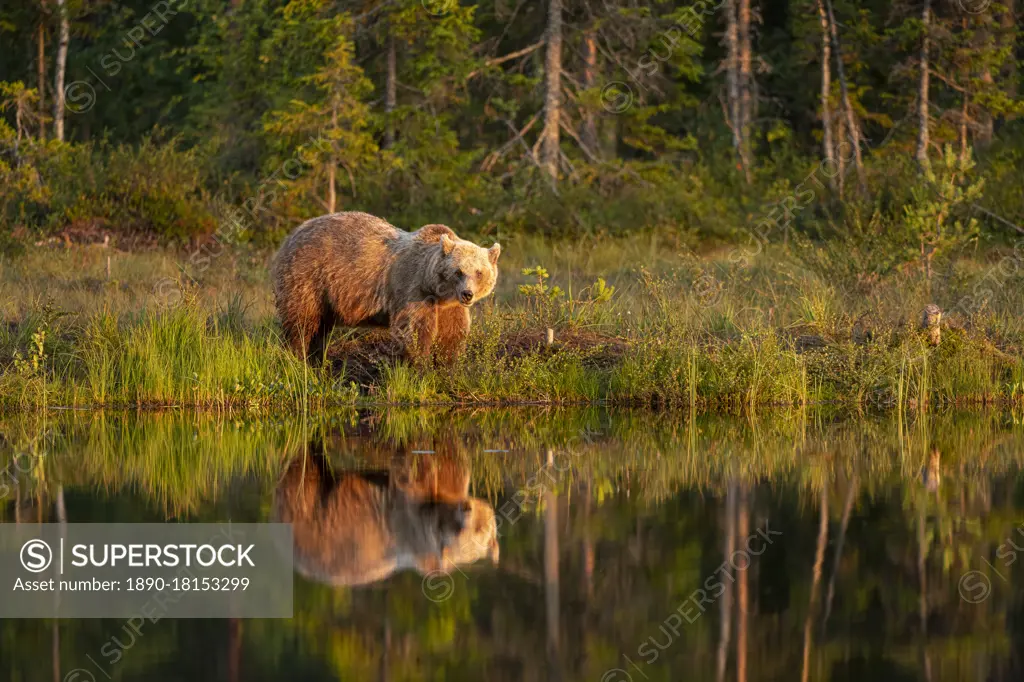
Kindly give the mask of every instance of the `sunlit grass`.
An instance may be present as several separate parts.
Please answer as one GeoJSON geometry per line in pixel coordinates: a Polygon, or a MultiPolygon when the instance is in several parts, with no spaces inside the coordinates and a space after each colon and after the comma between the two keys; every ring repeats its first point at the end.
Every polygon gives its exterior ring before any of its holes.
{"type": "Polygon", "coordinates": [[[37,249],[1,272],[0,287],[8,296],[6,324],[0,326],[0,405],[31,410],[48,406],[284,410],[382,402],[402,404],[608,403],[728,410],[824,403],[880,407],[1019,402],[1024,394],[1024,332],[1018,314],[1024,299],[1017,282],[1006,281],[981,311],[962,311],[947,318],[941,346],[931,349],[916,328],[922,307],[931,301],[952,309],[990,269],[982,262],[958,260],[931,297],[911,272],[868,283],[833,279],[781,249],[747,262],[655,248],[659,238],[649,235],[640,241],[597,239],[585,252],[535,238],[514,239],[503,259],[498,293],[474,309],[474,325],[466,352],[454,366],[414,365],[387,356],[336,356],[326,363],[302,364],[283,347],[259,258],[226,253],[171,306],[159,305],[152,288],[174,268],[168,254],[115,254],[123,280],[103,285],[104,258],[92,251],[58,250],[49,264],[37,249]],[[550,277],[520,274],[520,266],[543,264],[550,277]],[[82,272],[57,272],[77,262],[82,272]],[[547,345],[547,328],[553,330],[554,344],[547,345]]]}
{"type": "Polygon", "coordinates": [[[301,362],[285,349],[274,328],[261,324],[242,331],[219,329],[216,319],[189,302],[171,308],[117,318],[104,310],[86,318],[84,324],[64,325],[46,335],[52,341],[42,347],[42,354],[33,346],[24,360],[14,362],[0,377],[1,400],[11,407],[40,407],[44,401],[57,406],[114,407],[182,407],[191,408],[232,407],[256,409],[349,404],[357,394],[342,375],[335,375],[325,367],[315,368],[301,362]]]}

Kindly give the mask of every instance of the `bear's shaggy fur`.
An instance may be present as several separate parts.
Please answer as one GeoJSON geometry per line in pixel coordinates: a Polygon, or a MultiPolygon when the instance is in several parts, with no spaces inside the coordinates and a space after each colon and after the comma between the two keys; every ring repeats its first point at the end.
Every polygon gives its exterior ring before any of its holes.
{"type": "Polygon", "coordinates": [[[289,235],[273,260],[271,271],[277,308],[289,346],[303,359],[322,355],[327,336],[336,323],[347,326],[387,326],[403,345],[407,354],[414,359],[426,358],[434,350],[447,359],[454,358],[462,348],[470,327],[469,306],[492,293],[497,277],[498,243],[487,249],[457,237],[451,229],[443,225],[429,225],[409,234],[379,218],[360,212],[342,212],[308,220],[289,235]]]}
{"type": "Polygon", "coordinates": [[[276,489],[272,518],[278,522],[292,524],[295,568],[308,578],[334,585],[360,585],[384,579],[399,570],[414,569],[423,574],[446,574],[456,567],[488,557],[496,564],[499,557],[496,518],[492,507],[485,501],[468,496],[469,471],[453,460],[442,459],[418,470],[332,473],[324,454],[299,455],[291,462],[276,489]]]}

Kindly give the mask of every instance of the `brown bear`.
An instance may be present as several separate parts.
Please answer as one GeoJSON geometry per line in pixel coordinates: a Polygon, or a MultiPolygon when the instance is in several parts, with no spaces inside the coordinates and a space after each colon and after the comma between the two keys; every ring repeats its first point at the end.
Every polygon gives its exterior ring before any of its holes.
{"type": "Polygon", "coordinates": [[[298,455],[287,467],[275,493],[272,518],[277,522],[292,524],[296,571],[308,578],[333,585],[360,585],[382,580],[399,570],[414,569],[423,574],[446,574],[456,567],[488,557],[496,564],[499,557],[496,518],[492,507],[485,501],[468,496],[469,473],[465,467],[445,458],[414,471],[407,467],[396,470],[333,473],[324,454],[298,455]]]}
{"type": "Polygon", "coordinates": [[[502,247],[497,243],[487,249],[460,238],[445,225],[429,225],[409,234],[381,219],[361,212],[342,212],[311,219],[292,232],[275,256],[271,268],[276,304],[287,342],[296,354],[306,359],[322,355],[327,337],[334,325],[389,327],[412,359],[424,359],[434,350],[449,360],[461,351],[470,327],[469,307],[492,292],[497,278],[497,261],[502,247]]]}

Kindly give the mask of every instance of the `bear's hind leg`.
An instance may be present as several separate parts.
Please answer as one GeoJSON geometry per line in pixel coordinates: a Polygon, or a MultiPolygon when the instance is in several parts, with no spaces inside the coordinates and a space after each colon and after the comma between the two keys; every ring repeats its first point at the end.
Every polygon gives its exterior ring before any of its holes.
{"type": "Polygon", "coordinates": [[[332,310],[327,309],[320,316],[319,322],[308,344],[308,350],[307,357],[309,361],[315,364],[320,364],[326,361],[326,356],[331,335],[337,321],[337,317],[332,310]]]}
{"type": "Polygon", "coordinates": [[[438,315],[435,351],[442,362],[449,363],[453,362],[464,349],[470,326],[471,320],[469,310],[459,304],[439,309],[438,315]]]}
{"type": "Polygon", "coordinates": [[[307,360],[310,343],[316,328],[316,323],[305,320],[299,321],[289,321],[283,322],[286,344],[297,357],[303,360],[307,360]]]}
{"type": "Polygon", "coordinates": [[[311,344],[321,324],[322,312],[318,305],[315,309],[304,308],[296,309],[280,309],[279,311],[286,344],[299,359],[308,360],[310,355],[311,344]]]}

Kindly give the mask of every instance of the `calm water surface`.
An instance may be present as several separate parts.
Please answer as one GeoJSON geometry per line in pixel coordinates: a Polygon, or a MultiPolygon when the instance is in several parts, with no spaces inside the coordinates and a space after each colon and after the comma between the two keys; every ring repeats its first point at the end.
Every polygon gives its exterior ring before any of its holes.
{"type": "Polygon", "coordinates": [[[849,420],[814,414],[722,417],[580,410],[350,412],[290,419],[182,414],[70,414],[0,418],[0,523],[54,522],[60,497],[70,522],[267,521],[279,513],[275,504],[296,484],[294,465],[308,461],[333,482],[369,470],[397,477],[434,470],[469,484],[469,494],[497,515],[499,559],[484,558],[441,577],[405,570],[360,587],[295,576],[295,617],[289,620],[158,621],[135,632],[118,620],[47,621],[9,620],[0,623],[0,680],[164,680],[583,680],[613,682],[672,680],[1018,680],[1024,678],[1024,584],[1016,547],[1024,548],[1024,431],[1019,415],[995,412],[849,420]]]}

